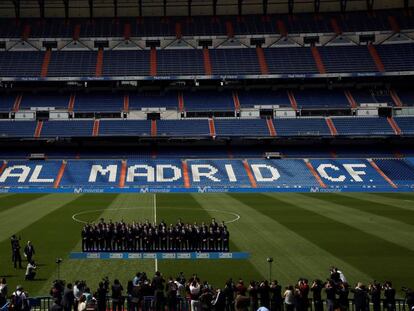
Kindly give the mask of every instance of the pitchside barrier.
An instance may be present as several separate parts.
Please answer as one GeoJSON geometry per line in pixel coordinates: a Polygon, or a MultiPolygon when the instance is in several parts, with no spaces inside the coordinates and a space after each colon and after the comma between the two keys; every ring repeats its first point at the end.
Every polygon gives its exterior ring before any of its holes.
{"type": "MultiPolygon", "coordinates": [[[[49,296],[45,296],[41,297],[29,298],[31,310],[44,311],[49,311],[53,303],[54,299],[49,296]]],[[[150,296],[146,296],[143,300],[141,306],[136,309],[143,311],[150,311],[154,310],[154,297],[150,296]]],[[[177,311],[190,311],[190,300],[187,298],[178,297],[177,302],[177,311]]],[[[405,299],[396,299],[395,311],[409,311],[408,306],[405,299]]],[[[128,296],[124,296],[124,303],[123,310],[134,310],[131,306],[128,296]]],[[[106,305],[106,310],[111,311],[112,309],[112,299],[108,295],[106,305]]],[[[349,299],[349,311],[355,311],[355,307],[353,299],[349,299]]],[[[313,311],[314,307],[312,298],[309,298],[309,307],[308,311],[313,311]]],[[[96,310],[96,303],[92,303],[88,306],[87,310],[96,310]]],[[[234,310],[234,306],[229,304],[228,308],[225,310],[234,310]]],[[[383,311],[387,310],[383,307],[384,300],[382,300],[381,305],[381,310],[383,311]]],[[[372,305],[370,303],[368,311],[374,310],[372,305]]],[[[8,311],[7,305],[6,307],[0,309],[2,311],[8,311]]],[[[324,310],[328,310],[324,300],[323,300],[324,306],[324,310]]],[[[259,306],[260,304],[260,298],[259,300],[259,306]]],[[[283,311],[283,307],[281,310],[283,311]]]]}
{"type": "Polygon", "coordinates": [[[69,258],[70,259],[84,260],[91,259],[103,259],[107,260],[118,259],[135,260],[146,259],[169,260],[173,260],[175,259],[182,260],[215,259],[227,259],[244,260],[249,258],[249,253],[243,252],[177,252],[179,253],[171,252],[155,252],[133,253],[90,252],[71,252],[69,258]]]}

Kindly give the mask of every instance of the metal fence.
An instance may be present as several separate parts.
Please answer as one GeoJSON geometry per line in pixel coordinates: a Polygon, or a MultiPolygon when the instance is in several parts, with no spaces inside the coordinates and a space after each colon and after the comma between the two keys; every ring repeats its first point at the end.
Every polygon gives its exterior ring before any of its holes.
{"type": "MultiPolygon", "coordinates": [[[[153,296],[145,296],[139,305],[131,303],[128,297],[124,297],[124,301],[121,307],[121,311],[149,311],[156,310],[155,305],[155,301],[153,296]]],[[[49,296],[45,296],[41,297],[29,298],[31,310],[38,311],[45,311],[50,309],[53,304],[53,298],[49,296]]],[[[175,310],[180,311],[190,311],[190,301],[185,298],[178,298],[175,310]]],[[[396,299],[396,302],[394,311],[409,311],[405,299],[396,299]]],[[[106,310],[113,311],[113,303],[111,298],[107,296],[106,306],[106,310]]],[[[87,305],[87,310],[97,310],[97,303],[92,302],[87,305]]],[[[355,306],[352,299],[349,299],[349,311],[355,311],[355,306]]],[[[312,299],[309,299],[309,306],[308,311],[313,311],[314,308],[312,299]]],[[[390,311],[392,310],[384,308],[384,301],[381,301],[381,311],[390,311]]],[[[234,310],[234,305],[228,304],[226,311],[234,310]]],[[[372,311],[374,306],[370,303],[366,311],[372,311]]],[[[8,304],[6,304],[0,311],[8,311],[8,304]]],[[[271,308],[271,309],[283,311],[283,306],[277,306],[280,308],[271,308]]],[[[324,300],[324,310],[328,310],[324,300]]],[[[163,310],[168,310],[168,307],[164,307],[163,310]]],[[[250,311],[256,311],[255,309],[250,311]]]]}

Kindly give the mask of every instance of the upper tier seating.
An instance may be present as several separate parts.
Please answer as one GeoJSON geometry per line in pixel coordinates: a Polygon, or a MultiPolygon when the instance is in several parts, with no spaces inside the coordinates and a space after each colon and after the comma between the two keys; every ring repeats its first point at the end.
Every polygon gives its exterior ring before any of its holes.
{"type": "Polygon", "coordinates": [[[376,47],[379,55],[385,68],[385,71],[391,72],[392,71],[414,71],[414,44],[383,44],[376,47]]]}
{"type": "MultiPolygon", "coordinates": [[[[155,51],[152,69],[150,50],[118,50],[104,51],[102,62],[98,58],[99,53],[95,51],[52,51],[46,77],[98,78],[105,77],[148,77],[152,75],[163,77],[180,75],[189,76],[202,76],[206,75],[203,52],[199,49],[159,49],[155,51]]],[[[349,73],[365,73],[369,74],[378,73],[378,69],[371,54],[366,46],[327,46],[318,48],[326,73],[344,74],[349,73]]],[[[268,73],[277,75],[306,74],[320,74],[311,49],[307,47],[273,47],[263,49],[265,61],[268,73]]],[[[256,48],[221,48],[209,50],[211,70],[213,75],[261,75],[262,72],[256,48]]],[[[8,51],[0,53],[0,77],[7,77],[40,78],[45,52],[20,52],[8,51]]],[[[376,46],[386,72],[394,72],[414,70],[414,44],[389,44],[376,46]]]]}
{"type": "MultiPolygon", "coordinates": [[[[93,120],[65,120],[63,121],[47,121],[43,122],[42,130],[40,137],[85,137],[92,136],[93,128],[93,120]]],[[[34,129],[32,133],[33,136],[34,129]]]]}
{"type": "MultiPolygon", "coordinates": [[[[96,71],[97,53],[96,51],[58,51],[51,54],[50,62],[48,68],[48,77],[91,77],[95,76],[96,71]]],[[[36,73],[31,76],[39,76],[40,70],[36,73]]],[[[40,65],[43,63],[41,61],[40,65]]]]}
{"type": "Polygon", "coordinates": [[[263,137],[270,136],[268,127],[265,120],[261,119],[237,119],[233,120],[227,119],[218,119],[214,122],[215,124],[216,136],[241,136],[245,137],[249,136],[254,137],[263,137]]]}
{"type": "Polygon", "coordinates": [[[20,104],[20,109],[29,109],[39,107],[52,107],[56,109],[62,109],[67,110],[69,102],[70,96],[69,94],[63,94],[51,92],[45,93],[35,93],[33,94],[27,93],[23,95],[20,104]]]}
{"type": "Polygon", "coordinates": [[[395,117],[394,119],[399,127],[403,134],[413,135],[414,133],[414,117],[395,117]]]}
{"type": "Polygon", "coordinates": [[[394,131],[388,122],[386,118],[372,118],[368,117],[364,118],[346,117],[336,117],[331,119],[337,130],[339,135],[354,135],[358,136],[375,135],[393,135],[394,131]]]}
{"type": "Polygon", "coordinates": [[[168,50],[157,50],[157,75],[163,76],[164,75],[204,75],[204,64],[203,59],[202,50],[197,49],[172,49],[168,50]]]}
{"type": "Polygon", "coordinates": [[[16,95],[2,94],[0,94],[0,111],[3,112],[7,112],[12,110],[16,99],[16,95]]]}
{"type": "Polygon", "coordinates": [[[210,136],[209,126],[207,120],[161,120],[157,122],[157,133],[159,137],[167,136],[182,136],[186,137],[186,136],[190,137],[195,136],[210,136]]]}
{"type": "Polygon", "coordinates": [[[298,108],[349,108],[349,103],[346,97],[344,92],[340,90],[323,90],[319,89],[315,90],[310,89],[308,90],[298,91],[294,91],[294,95],[297,103],[298,108]]]}
{"type": "Polygon", "coordinates": [[[143,137],[151,135],[151,121],[145,120],[101,120],[99,128],[99,136],[138,136],[143,137]]]}
{"type": "Polygon", "coordinates": [[[264,49],[264,52],[270,74],[314,74],[318,73],[318,70],[310,48],[268,48],[264,49]]]}
{"type": "Polygon", "coordinates": [[[212,74],[223,75],[232,75],[243,74],[250,75],[248,74],[257,75],[261,74],[260,67],[259,63],[255,49],[247,48],[240,48],[236,49],[211,49],[209,50],[212,69],[212,74]]]}
{"type": "Polygon", "coordinates": [[[0,138],[17,137],[33,137],[37,123],[34,121],[6,121],[0,120],[0,138]]]}
{"type": "Polygon", "coordinates": [[[238,96],[241,108],[246,108],[253,107],[257,105],[277,105],[281,107],[292,107],[286,90],[275,91],[263,90],[251,90],[249,91],[238,91],[238,96]]]}
{"type": "MultiPolygon", "coordinates": [[[[112,51],[104,51],[103,58],[102,76],[148,76],[150,72],[150,51],[146,50],[116,50],[112,51]]],[[[94,71],[96,67],[96,57],[94,64],[94,71]]],[[[93,77],[95,74],[95,70],[92,75],[93,77]]]]}
{"type": "Polygon", "coordinates": [[[373,72],[377,71],[374,61],[369,53],[367,46],[343,46],[339,47],[333,46],[327,46],[325,47],[318,47],[319,52],[323,63],[327,72],[330,73],[338,73],[373,72]]]}
{"type": "Polygon", "coordinates": [[[116,93],[108,93],[85,93],[77,94],[75,98],[74,110],[77,112],[120,112],[123,108],[123,95],[116,93]]]}
{"type": "Polygon", "coordinates": [[[324,118],[297,118],[295,119],[274,119],[273,121],[274,127],[278,136],[330,136],[331,134],[328,126],[324,118]]]}
{"type": "Polygon", "coordinates": [[[235,109],[233,100],[232,93],[227,91],[218,92],[212,91],[198,91],[196,92],[184,92],[183,96],[184,104],[184,109],[187,111],[232,111],[235,109]]]}
{"type": "Polygon", "coordinates": [[[162,93],[154,91],[148,91],[140,93],[129,93],[129,110],[139,110],[142,108],[148,108],[152,107],[161,108],[174,109],[174,110],[178,109],[178,96],[177,92],[168,92],[162,93]]]}
{"type": "Polygon", "coordinates": [[[319,13],[317,19],[313,13],[297,13],[293,15],[281,14],[271,14],[265,19],[260,15],[245,15],[240,18],[236,16],[195,16],[190,19],[186,17],[166,17],[120,18],[116,19],[108,18],[95,18],[91,21],[87,18],[73,18],[68,21],[62,18],[48,18],[44,20],[33,18],[23,18],[17,21],[13,18],[6,18],[0,19],[0,38],[20,38],[25,33],[33,38],[72,38],[75,28],[79,27],[80,38],[101,37],[109,38],[114,37],[123,37],[125,33],[125,25],[129,25],[130,37],[176,37],[176,24],[180,24],[182,36],[227,36],[226,24],[231,22],[235,35],[258,34],[273,34],[282,32],[277,23],[283,23],[284,27],[288,33],[330,33],[334,32],[331,21],[333,18],[342,32],[387,31],[392,30],[388,17],[393,16],[401,29],[414,29],[414,23],[410,15],[403,10],[378,10],[371,14],[365,11],[342,13],[319,13]]]}

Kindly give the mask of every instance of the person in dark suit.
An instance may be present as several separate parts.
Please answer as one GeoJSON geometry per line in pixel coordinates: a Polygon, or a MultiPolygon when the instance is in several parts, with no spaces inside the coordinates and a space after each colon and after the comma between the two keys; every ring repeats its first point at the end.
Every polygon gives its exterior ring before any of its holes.
{"type": "Polygon", "coordinates": [[[19,243],[20,238],[18,239],[14,234],[11,238],[12,257],[12,261],[14,264],[14,268],[17,268],[17,262],[19,265],[19,269],[23,268],[22,265],[22,261],[20,251],[20,241],[19,243]]]}
{"type": "Polygon", "coordinates": [[[32,245],[31,241],[28,241],[27,244],[24,249],[24,254],[28,262],[31,262],[35,254],[35,250],[33,245],[32,245]]]}
{"type": "Polygon", "coordinates": [[[359,282],[356,287],[351,291],[354,293],[354,297],[355,311],[366,311],[368,304],[368,297],[366,289],[364,285],[360,282],[359,282]]]}
{"type": "Polygon", "coordinates": [[[396,303],[395,298],[396,292],[394,288],[393,289],[392,284],[390,281],[386,281],[383,287],[384,291],[384,297],[385,297],[383,306],[384,310],[393,311],[396,309],[396,303]]]}
{"type": "Polygon", "coordinates": [[[381,309],[381,285],[374,281],[374,283],[369,285],[369,292],[370,296],[373,306],[373,311],[380,311],[381,309]]]}
{"type": "Polygon", "coordinates": [[[64,290],[62,299],[61,304],[64,310],[65,311],[72,311],[74,306],[74,301],[75,299],[73,291],[73,287],[71,283],[66,284],[66,288],[64,290]]]}

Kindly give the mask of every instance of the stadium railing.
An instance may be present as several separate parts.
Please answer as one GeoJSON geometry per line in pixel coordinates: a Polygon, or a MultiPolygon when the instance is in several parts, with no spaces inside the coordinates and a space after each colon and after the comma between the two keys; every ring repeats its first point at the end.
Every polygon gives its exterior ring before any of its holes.
{"type": "MultiPolygon", "coordinates": [[[[43,296],[39,297],[34,297],[29,299],[31,308],[31,310],[44,311],[49,311],[53,303],[54,299],[49,296],[43,296]]],[[[144,296],[141,308],[138,310],[145,311],[149,311],[154,310],[154,296],[144,296]]],[[[177,299],[177,311],[185,311],[190,310],[190,300],[187,298],[181,298],[183,297],[177,299]]],[[[395,311],[408,311],[407,306],[406,300],[401,298],[396,299],[395,311]]],[[[130,307],[129,301],[127,296],[124,296],[124,303],[123,310],[133,310],[130,307]]],[[[106,302],[107,310],[111,310],[112,304],[112,299],[109,295],[106,302]]],[[[355,311],[355,307],[352,297],[349,300],[349,311],[355,311]]],[[[313,299],[309,297],[309,306],[308,310],[313,311],[313,299]]],[[[96,304],[91,304],[87,306],[87,310],[96,310],[96,304]]],[[[0,311],[8,311],[8,307],[9,303],[8,303],[0,309],[0,311]]],[[[381,310],[385,311],[384,304],[385,299],[381,299],[381,310]]],[[[370,303],[368,311],[373,309],[372,303],[370,303]]],[[[323,299],[324,306],[324,310],[327,310],[326,303],[323,299]]],[[[260,298],[259,300],[259,306],[260,304],[260,298]]],[[[235,309],[233,307],[231,310],[235,309]]]]}

